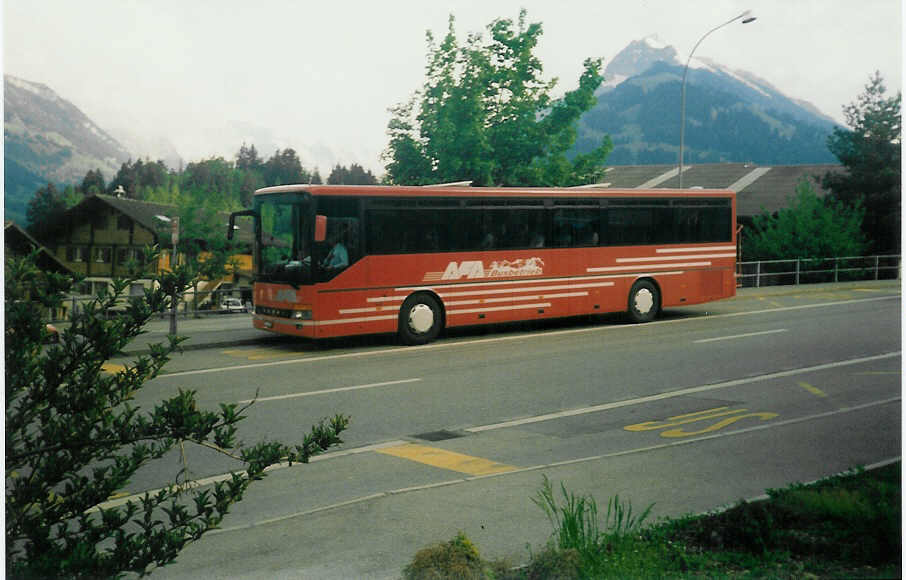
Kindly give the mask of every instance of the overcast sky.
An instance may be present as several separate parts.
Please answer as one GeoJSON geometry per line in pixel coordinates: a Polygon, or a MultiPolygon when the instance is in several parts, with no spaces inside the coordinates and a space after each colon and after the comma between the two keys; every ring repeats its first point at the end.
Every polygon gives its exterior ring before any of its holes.
{"type": "Polygon", "coordinates": [[[855,100],[873,71],[880,70],[892,94],[902,86],[902,0],[640,0],[520,0],[384,0],[311,1],[297,0],[4,0],[3,72],[47,85],[106,129],[127,127],[146,136],[165,135],[188,162],[216,154],[232,159],[243,139],[259,147],[264,142],[297,148],[306,167],[318,166],[325,177],[332,162],[360,163],[376,172],[383,172],[379,155],[386,145],[387,108],[407,99],[423,83],[427,29],[440,38],[446,31],[448,15],[454,14],[459,37],[482,30],[497,17],[517,19],[521,7],[527,8],[529,21],[542,23],[544,32],[537,52],[548,78],[559,77],[559,93],[575,86],[585,57],[603,57],[606,63],[630,42],[654,34],[685,58],[703,33],[750,8],[759,19],[750,24],[732,24],[707,37],[695,54],[756,74],[794,98],[807,100],[842,124],[842,106],[855,100]]]}

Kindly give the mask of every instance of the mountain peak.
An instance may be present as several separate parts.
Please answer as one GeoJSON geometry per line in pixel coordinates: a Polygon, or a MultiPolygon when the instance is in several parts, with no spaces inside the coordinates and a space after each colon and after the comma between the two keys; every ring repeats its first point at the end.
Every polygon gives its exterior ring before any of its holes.
{"type": "Polygon", "coordinates": [[[605,78],[612,78],[619,77],[626,78],[642,74],[654,64],[662,61],[671,64],[680,64],[678,54],[675,48],[662,42],[655,34],[642,39],[633,41],[612,58],[605,70],[605,78]]]}

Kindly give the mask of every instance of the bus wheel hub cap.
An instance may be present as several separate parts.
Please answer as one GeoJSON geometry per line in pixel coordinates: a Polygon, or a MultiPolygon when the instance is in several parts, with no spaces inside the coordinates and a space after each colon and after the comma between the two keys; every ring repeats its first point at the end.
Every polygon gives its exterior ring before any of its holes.
{"type": "Polygon", "coordinates": [[[432,309],[428,306],[424,304],[417,304],[410,310],[409,317],[409,326],[411,330],[417,333],[424,333],[429,331],[433,325],[434,321],[434,315],[432,309]]]}
{"type": "Polygon", "coordinates": [[[652,308],[654,303],[652,292],[644,287],[636,293],[634,300],[635,307],[637,311],[644,314],[648,313],[652,308]]]}

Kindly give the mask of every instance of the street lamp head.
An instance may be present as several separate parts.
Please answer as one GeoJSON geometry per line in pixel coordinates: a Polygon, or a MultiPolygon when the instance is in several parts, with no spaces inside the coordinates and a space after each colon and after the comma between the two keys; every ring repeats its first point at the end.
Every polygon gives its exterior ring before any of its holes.
{"type": "Polygon", "coordinates": [[[752,22],[756,20],[757,18],[752,12],[751,10],[747,10],[740,16],[742,19],[742,24],[747,24],[752,22]]]}

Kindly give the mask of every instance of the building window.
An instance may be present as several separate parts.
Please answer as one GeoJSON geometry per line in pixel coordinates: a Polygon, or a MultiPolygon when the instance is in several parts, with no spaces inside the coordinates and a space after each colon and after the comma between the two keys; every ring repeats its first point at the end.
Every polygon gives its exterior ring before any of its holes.
{"type": "Polygon", "coordinates": [[[139,266],[144,266],[144,259],[145,255],[143,250],[139,248],[121,247],[117,249],[117,265],[121,266],[125,266],[128,262],[133,261],[139,266]]]}
{"type": "Polygon", "coordinates": [[[110,263],[112,259],[112,248],[108,246],[93,247],[93,261],[99,263],[110,263]]]}
{"type": "Polygon", "coordinates": [[[131,226],[131,220],[128,216],[120,213],[117,217],[117,229],[122,230],[126,230],[126,231],[130,230],[131,226]]]}
{"type": "Polygon", "coordinates": [[[66,249],[66,260],[70,262],[82,262],[86,261],[87,248],[80,246],[68,246],[66,249]]]}

